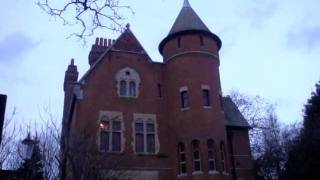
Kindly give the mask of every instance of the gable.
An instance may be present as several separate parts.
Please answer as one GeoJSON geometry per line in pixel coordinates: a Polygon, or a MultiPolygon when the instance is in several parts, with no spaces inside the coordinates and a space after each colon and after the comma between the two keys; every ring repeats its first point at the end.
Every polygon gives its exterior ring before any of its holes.
{"type": "Polygon", "coordinates": [[[151,62],[152,62],[151,58],[150,57],[146,52],[140,43],[129,28],[127,28],[111,46],[105,50],[105,52],[101,54],[101,55],[98,59],[83,76],[79,81],[80,83],[84,83],[85,80],[87,76],[89,76],[90,73],[95,70],[98,65],[105,59],[104,57],[108,54],[114,51],[117,52],[125,52],[138,54],[142,54],[147,56],[148,57],[147,60],[151,62]]]}

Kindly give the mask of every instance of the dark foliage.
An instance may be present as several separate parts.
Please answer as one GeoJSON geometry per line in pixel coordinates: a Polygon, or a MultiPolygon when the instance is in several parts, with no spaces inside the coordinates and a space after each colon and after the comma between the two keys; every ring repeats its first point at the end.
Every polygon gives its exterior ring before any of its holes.
{"type": "Polygon", "coordinates": [[[295,180],[301,179],[316,180],[320,179],[320,81],[316,86],[316,90],[312,93],[311,97],[307,102],[305,106],[303,127],[299,136],[294,141],[291,146],[289,150],[289,155],[288,160],[286,164],[286,169],[283,175],[282,179],[295,180]]]}

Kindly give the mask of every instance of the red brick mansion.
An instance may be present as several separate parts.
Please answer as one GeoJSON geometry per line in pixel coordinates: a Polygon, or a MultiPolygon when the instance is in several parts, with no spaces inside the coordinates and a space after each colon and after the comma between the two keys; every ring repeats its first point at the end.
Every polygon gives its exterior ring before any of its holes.
{"type": "Polygon", "coordinates": [[[65,96],[61,147],[62,157],[62,175],[67,179],[80,179],[161,180],[253,180],[253,170],[248,135],[249,125],[230,98],[222,96],[219,69],[220,60],[219,53],[222,43],[219,37],[210,31],[194,11],[187,0],[184,4],[168,35],[162,41],[159,46],[159,50],[164,59],[161,63],[152,61],[129,27],[115,40],[110,40],[98,38],[93,46],[89,55],[90,69],[79,79],[77,68],[72,60],[65,74],[64,87],[65,96]]]}

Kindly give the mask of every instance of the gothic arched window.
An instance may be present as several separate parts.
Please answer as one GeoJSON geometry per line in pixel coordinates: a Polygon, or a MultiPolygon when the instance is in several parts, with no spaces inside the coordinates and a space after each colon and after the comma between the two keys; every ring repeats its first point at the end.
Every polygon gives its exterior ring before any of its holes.
{"type": "Polygon", "coordinates": [[[141,80],[139,75],[134,69],[127,67],[124,68],[119,70],[116,74],[117,88],[117,92],[120,97],[130,97],[137,98],[139,94],[139,85],[141,80]]]}

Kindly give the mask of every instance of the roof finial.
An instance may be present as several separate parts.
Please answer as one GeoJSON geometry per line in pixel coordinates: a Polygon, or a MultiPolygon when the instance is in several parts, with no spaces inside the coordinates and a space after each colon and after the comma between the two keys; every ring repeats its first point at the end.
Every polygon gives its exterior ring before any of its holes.
{"type": "Polygon", "coordinates": [[[128,29],[130,29],[130,24],[128,22],[126,25],[127,30],[128,29]]]}
{"type": "Polygon", "coordinates": [[[188,0],[184,0],[183,8],[184,7],[190,7],[190,4],[188,0]]]}

